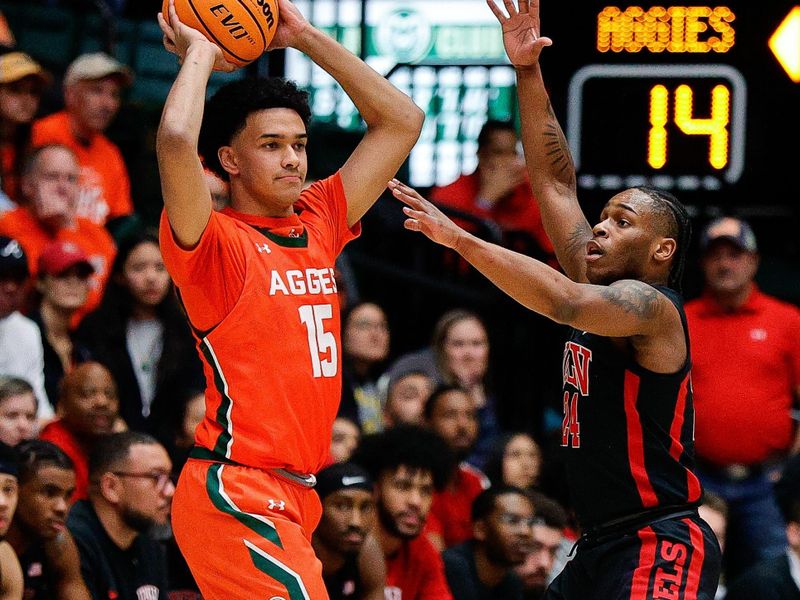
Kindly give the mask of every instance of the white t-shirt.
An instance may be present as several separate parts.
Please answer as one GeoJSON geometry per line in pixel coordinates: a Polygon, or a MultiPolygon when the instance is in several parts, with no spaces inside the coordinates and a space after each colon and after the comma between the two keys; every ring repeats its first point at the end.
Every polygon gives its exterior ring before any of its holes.
{"type": "Polygon", "coordinates": [[[54,414],[53,407],[45,392],[44,381],[44,364],[43,349],[40,330],[36,323],[18,312],[15,312],[0,320],[0,374],[23,378],[30,383],[38,400],[38,420],[53,418],[54,414]]]}

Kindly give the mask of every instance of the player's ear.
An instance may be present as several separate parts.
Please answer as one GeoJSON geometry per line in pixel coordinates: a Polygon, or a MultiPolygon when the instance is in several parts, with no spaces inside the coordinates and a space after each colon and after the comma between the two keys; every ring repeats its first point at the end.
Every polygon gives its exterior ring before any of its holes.
{"type": "Polygon", "coordinates": [[[238,175],[240,171],[239,172],[238,162],[233,148],[229,146],[224,146],[218,149],[218,158],[223,169],[230,175],[238,175]]]}
{"type": "Polygon", "coordinates": [[[677,244],[675,239],[667,237],[668,238],[661,238],[657,243],[653,255],[654,258],[657,262],[662,263],[671,259],[674,255],[677,249],[677,244]]]}

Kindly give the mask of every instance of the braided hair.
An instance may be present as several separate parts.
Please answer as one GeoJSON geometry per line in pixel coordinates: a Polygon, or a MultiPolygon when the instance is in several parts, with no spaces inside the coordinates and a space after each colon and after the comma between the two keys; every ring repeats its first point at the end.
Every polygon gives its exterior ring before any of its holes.
{"type": "Polygon", "coordinates": [[[647,186],[636,186],[635,189],[647,195],[652,202],[654,210],[664,223],[666,235],[675,239],[677,246],[668,278],[668,286],[676,291],[681,292],[681,283],[687,260],[691,236],[691,219],[685,206],[671,193],[647,186]]]}

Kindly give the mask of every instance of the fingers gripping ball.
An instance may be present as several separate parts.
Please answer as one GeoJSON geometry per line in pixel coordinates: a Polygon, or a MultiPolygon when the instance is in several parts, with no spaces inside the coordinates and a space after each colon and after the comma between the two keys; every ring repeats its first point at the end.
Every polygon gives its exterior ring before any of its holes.
{"type": "MultiPolygon", "coordinates": [[[[259,58],[271,42],[278,25],[278,0],[174,0],[175,8],[179,19],[185,24],[201,32],[211,41],[221,48],[227,61],[238,66],[244,66],[259,58]]],[[[165,19],[168,14],[169,0],[164,0],[162,9],[165,19]]]]}

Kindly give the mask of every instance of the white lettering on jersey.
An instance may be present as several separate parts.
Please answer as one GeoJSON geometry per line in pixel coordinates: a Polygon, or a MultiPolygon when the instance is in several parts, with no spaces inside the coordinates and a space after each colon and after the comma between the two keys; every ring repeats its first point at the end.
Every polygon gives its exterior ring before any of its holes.
{"type": "Polygon", "coordinates": [[[333,268],[318,269],[314,268],[309,268],[302,271],[294,269],[283,272],[276,270],[271,270],[269,295],[274,296],[278,294],[289,295],[329,295],[338,293],[333,268]]]}

